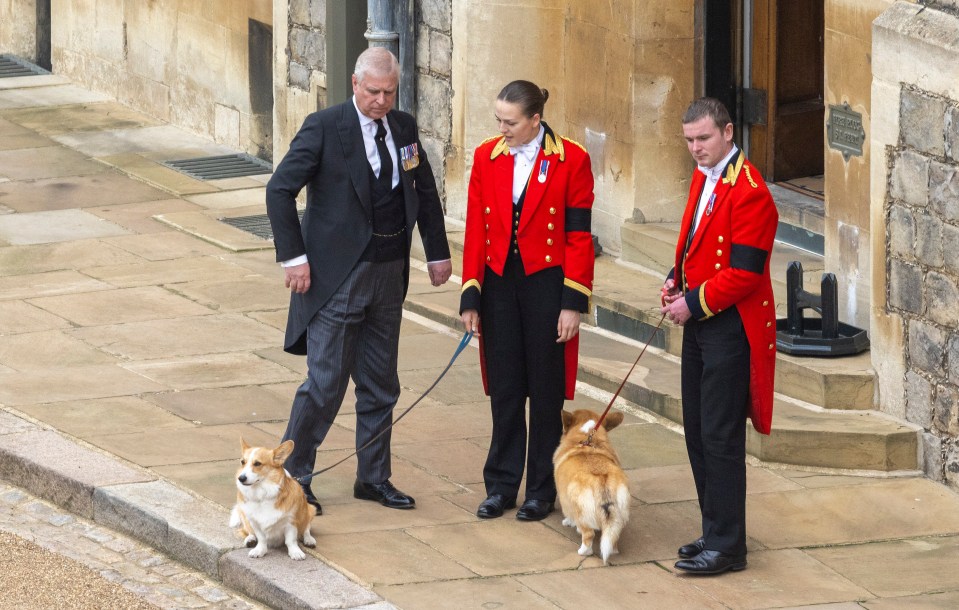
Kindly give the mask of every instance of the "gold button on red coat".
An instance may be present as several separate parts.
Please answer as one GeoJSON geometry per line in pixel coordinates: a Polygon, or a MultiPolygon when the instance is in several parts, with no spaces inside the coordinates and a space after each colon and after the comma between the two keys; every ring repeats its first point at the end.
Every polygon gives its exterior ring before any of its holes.
{"type": "Polygon", "coordinates": [[[549,212],[551,215],[555,215],[556,213],[556,209],[555,207],[551,207],[549,208],[549,212]]]}
{"type": "Polygon", "coordinates": [[[485,210],[485,214],[487,214],[487,215],[491,213],[491,209],[488,207],[486,207],[485,210]]]}
{"type": "Polygon", "coordinates": [[[716,265],[715,263],[715,269],[717,270],[721,269],[721,264],[717,263],[716,265]]]}
{"type": "Polygon", "coordinates": [[[491,257],[489,256],[487,256],[486,259],[487,262],[490,262],[491,261],[491,257]]]}
{"type": "Polygon", "coordinates": [[[767,301],[763,301],[762,306],[768,306],[768,299],[767,301]]]}
{"type": "Polygon", "coordinates": [[[486,242],[485,242],[487,246],[491,245],[490,239],[489,241],[487,238],[486,242]]]}
{"type": "Polygon", "coordinates": [[[720,249],[719,248],[716,252],[717,257],[718,256],[722,256],[723,251],[720,249]]]}
{"type": "Polygon", "coordinates": [[[545,257],[545,261],[548,263],[551,262],[552,259],[550,255],[546,255],[545,257]]]}
{"type": "Polygon", "coordinates": [[[549,246],[553,245],[553,240],[550,238],[548,238],[547,241],[547,245],[549,246]]]}
{"type": "Polygon", "coordinates": [[[554,224],[549,222],[547,226],[548,230],[553,230],[554,228],[554,224]]]}
{"type": "Polygon", "coordinates": [[[723,243],[724,241],[724,237],[722,236],[718,236],[718,241],[719,243],[723,243]]]}

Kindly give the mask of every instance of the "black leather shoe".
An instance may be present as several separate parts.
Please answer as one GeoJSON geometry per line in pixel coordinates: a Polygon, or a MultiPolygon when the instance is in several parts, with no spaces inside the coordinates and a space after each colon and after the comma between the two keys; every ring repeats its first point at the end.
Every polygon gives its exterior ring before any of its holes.
{"type": "Polygon", "coordinates": [[[515,498],[509,498],[501,494],[490,494],[479,506],[476,514],[479,518],[486,519],[496,518],[503,515],[504,510],[514,508],[516,504],[515,498]]]}
{"type": "Polygon", "coordinates": [[[734,556],[711,550],[704,550],[695,557],[681,560],[675,563],[676,568],[693,574],[712,575],[720,574],[729,571],[740,571],[747,567],[746,555],[734,556]]]}
{"type": "Polygon", "coordinates": [[[517,512],[516,518],[519,520],[530,521],[538,521],[547,517],[554,509],[554,503],[543,500],[533,499],[527,499],[517,512]]]}
{"type": "Polygon", "coordinates": [[[392,485],[389,480],[377,484],[367,483],[356,480],[354,487],[354,497],[360,499],[376,501],[389,508],[404,509],[411,509],[415,508],[415,500],[410,496],[400,491],[392,485]]]}
{"type": "Polygon", "coordinates": [[[304,483],[300,483],[306,497],[307,503],[315,507],[317,516],[322,515],[322,508],[318,500],[312,491],[310,485],[304,483]]]}
{"type": "Polygon", "coordinates": [[[685,559],[693,558],[694,557],[704,550],[705,541],[703,537],[700,537],[696,540],[688,544],[679,547],[677,553],[680,558],[685,559]]]}

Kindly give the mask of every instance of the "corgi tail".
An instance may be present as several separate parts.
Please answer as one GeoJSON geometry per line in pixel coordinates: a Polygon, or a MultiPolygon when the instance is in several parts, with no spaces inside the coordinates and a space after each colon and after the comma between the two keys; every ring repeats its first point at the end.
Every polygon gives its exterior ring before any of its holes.
{"type": "Polygon", "coordinates": [[[604,516],[600,544],[600,554],[605,565],[610,556],[618,552],[617,545],[620,536],[629,518],[629,510],[630,498],[628,490],[625,486],[620,486],[613,497],[609,489],[604,490],[602,507],[604,516]]]}

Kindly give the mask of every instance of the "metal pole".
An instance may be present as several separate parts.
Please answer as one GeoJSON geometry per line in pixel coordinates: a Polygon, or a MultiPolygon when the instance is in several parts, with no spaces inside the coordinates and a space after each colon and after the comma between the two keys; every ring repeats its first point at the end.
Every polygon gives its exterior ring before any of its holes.
{"type": "Polygon", "coordinates": [[[378,46],[387,48],[398,58],[400,65],[400,79],[398,97],[398,108],[412,113],[415,102],[415,41],[414,0],[400,0],[394,3],[390,0],[368,0],[368,29],[365,35],[370,47],[378,46]]]}

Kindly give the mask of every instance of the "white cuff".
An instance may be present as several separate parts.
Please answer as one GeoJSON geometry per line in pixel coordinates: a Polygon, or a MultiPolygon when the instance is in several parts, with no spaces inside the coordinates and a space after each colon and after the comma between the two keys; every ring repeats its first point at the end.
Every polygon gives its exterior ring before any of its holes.
{"type": "Polygon", "coordinates": [[[280,265],[285,268],[288,267],[300,265],[308,262],[307,255],[304,254],[292,259],[285,261],[280,262],[280,265]]]}

